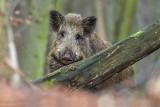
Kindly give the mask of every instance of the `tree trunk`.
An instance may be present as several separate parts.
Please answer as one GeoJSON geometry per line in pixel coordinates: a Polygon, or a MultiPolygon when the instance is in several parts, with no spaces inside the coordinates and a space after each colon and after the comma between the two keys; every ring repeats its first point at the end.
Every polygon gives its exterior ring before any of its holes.
{"type": "Polygon", "coordinates": [[[19,26],[19,29],[24,28],[26,29],[20,32],[18,32],[22,35],[19,41],[18,48],[18,53],[20,65],[21,69],[27,73],[32,79],[36,79],[42,76],[44,72],[44,69],[46,57],[46,49],[48,37],[48,15],[49,15],[48,11],[52,9],[53,9],[53,7],[52,0],[48,0],[44,2],[43,0],[24,0],[26,1],[21,1],[20,6],[19,6],[21,10],[19,10],[23,13],[21,17],[23,20],[23,16],[26,20],[28,20],[31,22],[27,25],[23,25],[19,26]],[[31,19],[28,18],[31,17],[31,19]],[[46,8],[41,8],[44,7],[46,8]]]}
{"type": "Polygon", "coordinates": [[[10,72],[7,72],[10,70],[8,68],[4,63],[5,56],[6,58],[8,54],[7,53],[6,49],[8,45],[6,44],[8,43],[7,40],[7,35],[5,27],[5,23],[3,22],[5,22],[5,18],[6,14],[5,15],[6,11],[6,0],[1,0],[0,3],[0,79],[1,79],[6,76],[9,76],[10,72]]]}

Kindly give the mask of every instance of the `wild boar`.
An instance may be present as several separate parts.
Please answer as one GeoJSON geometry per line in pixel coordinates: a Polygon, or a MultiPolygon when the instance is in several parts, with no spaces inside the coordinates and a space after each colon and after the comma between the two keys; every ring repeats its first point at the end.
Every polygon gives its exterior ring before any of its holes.
{"type": "MultiPolygon", "coordinates": [[[[49,71],[53,72],[54,71],[59,68],[65,65],[67,65],[78,61],[88,57],[110,46],[111,44],[107,41],[105,41],[98,36],[95,31],[96,26],[96,22],[97,20],[95,16],[85,17],[87,18],[82,18],[80,14],[70,13],[66,14],[68,15],[63,15],[57,11],[53,10],[51,10],[50,13],[50,21],[49,19],[50,26],[50,30],[51,32],[55,32],[57,33],[57,37],[56,38],[53,42],[52,48],[49,54],[48,63],[49,71]]],[[[131,66],[125,70],[124,71],[113,76],[109,79],[105,81],[105,84],[103,84],[103,87],[108,87],[121,81],[125,79],[134,75],[134,72],[131,66]]]]}

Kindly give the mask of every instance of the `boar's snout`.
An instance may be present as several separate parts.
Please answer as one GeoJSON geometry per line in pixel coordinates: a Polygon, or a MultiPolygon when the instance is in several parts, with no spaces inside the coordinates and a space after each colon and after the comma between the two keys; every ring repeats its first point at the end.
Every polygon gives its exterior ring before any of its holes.
{"type": "Polygon", "coordinates": [[[65,56],[61,58],[61,62],[66,65],[72,63],[72,61],[71,57],[70,57],[65,56]]]}
{"type": "Polygon", "coordinates": [[[60,59],[62,63],[66,65],[69,64],[73,63],[73,60],[70,54],[68,52],[66,53],[62,56],[61,57],[60,59]]]}

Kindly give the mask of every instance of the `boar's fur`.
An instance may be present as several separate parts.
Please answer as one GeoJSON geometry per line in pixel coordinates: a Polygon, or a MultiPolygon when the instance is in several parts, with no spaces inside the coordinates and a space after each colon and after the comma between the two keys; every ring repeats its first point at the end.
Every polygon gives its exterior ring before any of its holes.
{"type": "MultiPolygon", "coordinates": [[[[49,19],[50,25],[50,31],[52,32],[56,32],[57,34],[57,36],[54,42],[53,43],[52,48],[49,54],[48,63],[49,71],[52,72],[65,65],[67,65],[83,59],[92,55],[110,46],[112,44],[108,43],[110,42],[104,41],[95,33],[96,21],[96,17],[92,16],[84,18],[82,18],[80,14],[68,13],[70,14],[64,15],[63,15],[57,11],[53,10],[51,10],[50,13],[50,21],[49,19]]],[[[103,84],[103,87],[108,87],[121,81],[129,77],[133,76],[134,73],[132,67],[130,67],[128,68],[122,72],[115,75],[109,79],[105,81],[105,84],[103,84]]]]}

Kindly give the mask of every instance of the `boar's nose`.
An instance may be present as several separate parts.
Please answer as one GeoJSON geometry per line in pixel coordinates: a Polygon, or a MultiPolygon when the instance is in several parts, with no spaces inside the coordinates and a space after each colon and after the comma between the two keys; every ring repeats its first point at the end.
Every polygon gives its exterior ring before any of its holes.
{"type": "Polygon", "coordinates": [[[69,54],[64,55],[61,59],[61,62],[66,65],[72,63],[73,61],[69,54]]]}

